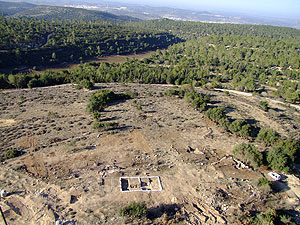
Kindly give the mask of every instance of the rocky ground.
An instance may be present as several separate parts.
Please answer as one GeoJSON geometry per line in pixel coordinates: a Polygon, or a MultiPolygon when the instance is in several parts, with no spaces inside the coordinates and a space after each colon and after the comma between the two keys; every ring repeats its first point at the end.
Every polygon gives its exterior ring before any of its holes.
{"type": "MultiPolygon", "coordinates": [[[[96,89],[109,89],[119,93],[131,90],[139,93],[138,98],[117,102],[111,105],[101,114],[104,121],[118,122],[118,128],[98,131],[92,128],[93,118],[86,111],[88,100],[93,91],[82,89],[77,91],[72,84],[43,88],[0,91],[0,150],[4,156],[5,151],[15,149],[22,152],[22,156],[4,161],[0,168],[0,187],[8,191],[9,195],[1,200],[1,205],[9,224],[54,224],[55,220],[61,219],[68,224],[165,224],[177,222],[181,224],[238,224],[237,219],[251,211],[259,211],[275,205],[279,208],[294,209],[299,203],[299,180],[293,176],[288,176],[279,191],[267,194],[256,187],[255,181],[269,172],[265,167],[255,171],[246,167],[232,157],[232,151],[237,144],[249,141],[225,131],[186,103],[183,99],[167,96],[161,94],[172,87],[160,85],[121,84],[97,84],[96,89]],[[124,193],[120,191],[120,176],[160,176],[163,188],[161,192],[144,192],[124,193]],[[127,220],[117,214],[118,209],[132,201],[145,201],[152,215],[152,220],[137,221],[127,220]]],[[[259,107],[259,100],[254,97],[231,95],[216,91],[197,89],[197,91],[211,95],[213,104],[226,107],[231,117],[245,119],[276,130],[283,136],[293,138],[299,137],[300,113],[291,108],[271,103],[269,113],[262,111],[259,107]]]]}

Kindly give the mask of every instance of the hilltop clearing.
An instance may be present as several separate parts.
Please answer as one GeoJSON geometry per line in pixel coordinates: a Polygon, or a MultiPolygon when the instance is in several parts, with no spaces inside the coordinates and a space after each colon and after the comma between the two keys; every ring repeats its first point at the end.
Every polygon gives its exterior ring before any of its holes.
{"type": "MultiPolygon", "coordinates": [[[[0,168],[1,173],[0,180],[1,187],[9,192],[7,197],[1,199],[1,205],[8,222],[15,224],[52,224],[59,218],[70,224],[172,224],[241,224],[254,212],[259,213],[271,208],[295,211],[299,203],[299,179],[293,175],[288,175],[284,182],[273,181],[267,175],[267,167],[263,166],[255,170],[233,156],[233,151],[236,146],[244,142],[249,143],[249,139],[244,138],[226,131],[201,113],[190,106],[184,99],[163,94],[168,90],[172,89],[172,85],[112,84],[96,84],[96,90],[75,89],[73,84],[41,88],[1,91],[0,96],[0,138],[1,142],[0,149],[3,157],[8,157],[7,151],[17,150],[19,156],[4,161],[0,168]],[[109,104],[100,114],[102,123],[115,123],[115,127],[100,129],[93,129],[94,119],[86,110],[91,94],[98,89],[112,90],[116,93],[139,93],[135,98],[115,101],[109,104]],[[126,193],[120,191],[120,177],[135,177],[138,176],[159,176],[164,190],[155,192],[138,192],[126,193]],[[149,211],[147,218],[138,219],[124,218],[118,214],[119,209],[133,201],[144,201],[149,211]],[[261,189],[256,181],[264,176],[282,191],[279,192],[261,189]]],[[[272,113],[263,112],[256,97],[229,95],[218,91],[196,88],[197,92],[210,96],[209,107],[224,106],[231,118],[252,120],[260,126],[274,129],[283,137],[296,138],[298,134],[300,112],[270,102],[272,113]]],[[[255,142],[256,147],[264,151],[265,146],[261,143],[255,142]]]]}

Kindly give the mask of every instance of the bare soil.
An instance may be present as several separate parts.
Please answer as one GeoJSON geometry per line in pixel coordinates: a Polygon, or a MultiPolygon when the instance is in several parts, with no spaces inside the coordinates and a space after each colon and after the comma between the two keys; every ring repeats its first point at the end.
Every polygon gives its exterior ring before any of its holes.
{"type": "MultiPolygon", "coordinates": [[[[150,56],[156,51],[149,51],[145,52],[136,54],[120,55],[115,55],[99,57],[83,61],[84,63],[91,62],[98,62],[117,63],[125,63],[127,59],[136,59],[141,60],[150,56]]],[[[59,71],[63,69],[67,70],[71,70],[80,64],[74,63],[75,64],[69,63],[64,63],[59,66],[55,66],[54,68],[44,67],[39,69],[39,71],[43,71],[47,70],[54,71],[59,71]]]]}
{"type": "MultiPolygon", "coordinates": [[[[72,84],[52,87],[4,91],[0,92],[0,149],[1,153],[11,149],[22,151],[23,155],[4,161],[0,168],[0,187],[8,191],[9,195],[1,200],[1,205],[9,224],[54,224],[55,220],[61,219],[68,224],[172,224],[241,224],[237,219],[251,211],[259,211],[274,205],[278,208],[294,209],[299,203],[299,180],[295,177],[287,177],[288,197],[284,191],[266,194],[255,186],[255,182],[259,177],[267,176],[267,168],[256,170],[240,167],[232,157],[232,151],[237,144],[249,141],[225,131],[189,105],[182,99],[161,95],[171,87],[167,85],[117,84],[97,84],[96,89],[109,89],[119,93],[131,90],[139,93],[138,98],[117,102],[108,107],[101,114],[104,121],[117,122],[119,127],[100,131],[92,129],[93,119],[86,111],[88,100],[93,91],[83,89],[77,91],[72,84]],[[159,176],[164,190],[157,192],[138,192],[126,193],[120,191],[120,177],[159,176]],[[145,201],[153,221],[124,219],[118,215],[118,209],[132,201],[145,201]]],[[[218,91],[197,89],[200,92],[211,95],[214,106],[225,106],[232,118],[242,118],[276,130],[283,136],[292,138],[299,137],[300,113],[290,108],[271,103],[272,111],[268,113],[259,109],[259,101],[255,97],[239,96],[233,94],[227,95],[218,91]]],[[[262,151],[266,147],[256,144],[262,151]]]]}

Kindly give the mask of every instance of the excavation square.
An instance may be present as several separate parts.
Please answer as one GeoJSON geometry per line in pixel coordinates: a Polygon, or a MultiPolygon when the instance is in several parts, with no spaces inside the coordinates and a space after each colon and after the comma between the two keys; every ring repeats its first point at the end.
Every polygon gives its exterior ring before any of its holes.
{"type": "Polygon", "coordinates": [[[126,192],[145,191],[161,191],[162,189],[161,181],[159,176],[150,176],[148,177],[122,177],[120,178],[120,182],[121,192],[126,192]]]}

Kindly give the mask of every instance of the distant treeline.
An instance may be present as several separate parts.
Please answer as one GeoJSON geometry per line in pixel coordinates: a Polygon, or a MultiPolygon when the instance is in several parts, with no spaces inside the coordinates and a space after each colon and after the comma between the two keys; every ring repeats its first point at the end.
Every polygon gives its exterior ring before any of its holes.
{"type": "Polygon", "coordinates": [[[157,50],[152,56],[141,61],[129,60],[125,64],[94,63],[82,64],[69,71],[51,72],[34,72],[29,74],[1,75],[1,88],[43,86],[87,80],[93,82],[125,82],[183,84],[191,84],[204,87],[223,87],[250,92],[263,92],[266,86],[271,86],[275,88],[273,92],[274,96],[279,97],[288,102],[295,103],[300,103],[299,83],[300,79],[300,39],[299,30],[279,27],[229,24],[211,24],[196,22],[180,22],[165,19],[126,24],[128,25],[115,24],[107,22],[64,21],[44,21],[33,19],[10,19],[0,18],[1,30],[2,48],[9,48],[9,51],[0,51],[0,67],[23,65],[37,66],[44,65],[54,65],[63,62],[79,62],[84,59],[91,57],[116,54],[123,54],[161,48],[168,48],[163,50],[157,50]],[[42,43],[42,47],[34,47],[34,44],[42,43]],[[160,29],[158,32],[150,29],[160,29]],[[173,33],[169,34],[167,30],[173,33]]]}
{"type": "Polygon", "coordinates": [[[182,40],[166,32],[157,32],[153,30],[138,27],[134,28],[125,25],[108,22],[90,21],[77,20],[71,21],[50,21],[34,19],[17,19],[0,17],[0,68],[23,66],[41,66],[54,65],[65,62],[78,62],[84,59],[100,56],[119,54],[137,53],[143,51],[154,50],[162,48],[166,48],[170,45],[182,41],[182,40]]]}
{"type": "Polygon", "coordinates": [[[210,88],[223,87],[250,92],[260,92],[264,90],[265,85],[274,87],[277,90],[273,92],[274,96],[281,97],[287,102],[296,103],[300,101],[300,97],[299,92],[300,88],[299,59],[300,53],[296,47],[300,44],[300,41],[293,39],[270,39],[266,38],[234,36],[210,36],[177,44],[172,46],[165,50],[158,50],[149,57],[140,61],[136,60],[128,60],[124,64],[114,63],[92,63],[82,64],[69,71],[51,72],[11,75],[2,75],[1,88],[18,87],[25,87],[44,86],[62,83],[77,82],[85,79],[94,82],[126,82],[149,83],[172,84],[193,84],[191,85],[210,88]],[[29,84],[31,79],[34,79],[34,83],[29,84]]]}
{"type": "Polygon", "coordinates": [[[300,38],[300,30],[298,29],[283,27],[279,27],[267,25],[252,25],[248,24],[210,23],[197,22],[187,21],[176,21],[168,19],[158,19],[154,20],[143,21],[130,24],[135,27],[140,27],[159,30],[169,32],[177,36],[186,40],[196,39],[200,37],[211,35],[236,35],[248,37],[257,37],[272,38],[283,39],[287,38],[298,39],[300,38]]]}

